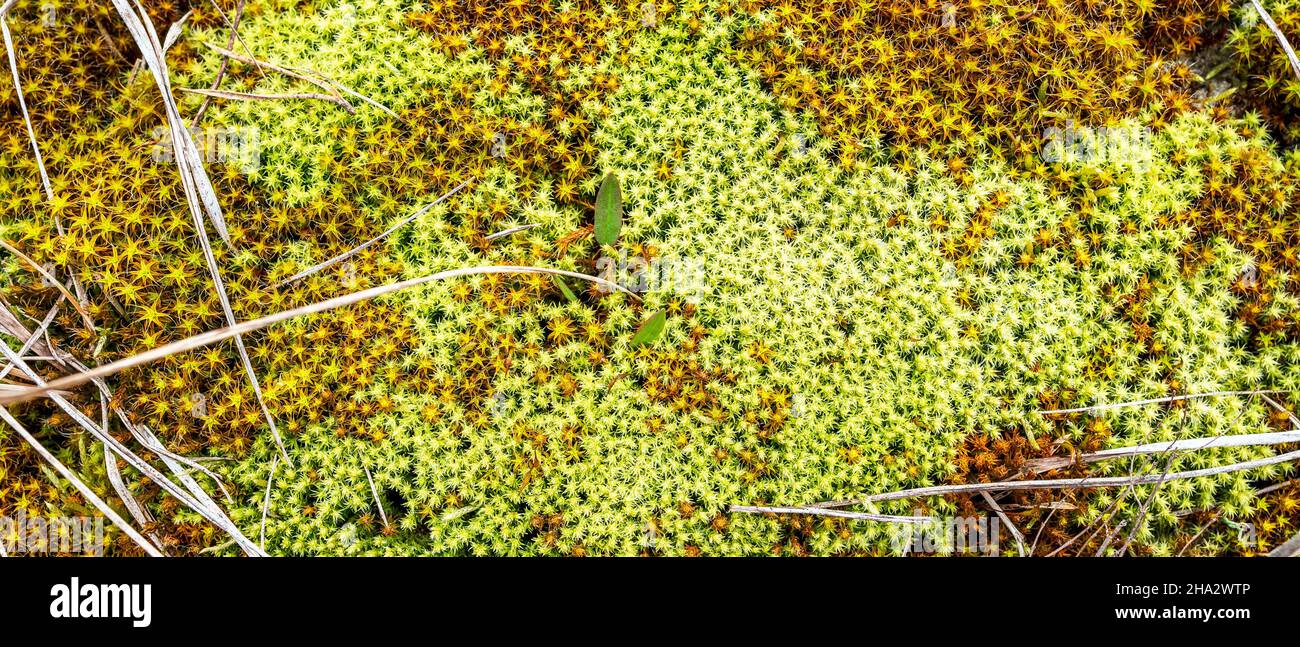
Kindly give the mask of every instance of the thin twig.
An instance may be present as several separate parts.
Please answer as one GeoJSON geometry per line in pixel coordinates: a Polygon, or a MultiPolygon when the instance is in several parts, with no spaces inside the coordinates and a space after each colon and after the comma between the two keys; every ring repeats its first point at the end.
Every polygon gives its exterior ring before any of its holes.
{"type": "MultiPolygon", "coordinates": [[[[1176,448],[1177,443],[1170,443],[1166,452],[1169,457],[1162,474],[1162,479],[1155,484],[1147,498],[1140,507],[1139,512],[1125,541],[1118,553],[1118,557],[1123,557],[1139,531],[1150,507],[1165,481],[1165,477],[1173,467],[1180,451],[1176,448]]],[[[1178,431],[1179,436],[1185,432],[1188,420],[1188,412],[1185,407],[1181,413],[1178,431]]],[[[1208,444],[1219,440],[1225,437],[1226,431],[1211,439],[1208,444]]]]}
{"type": "Polygon", "coordinates": [[[1071,457],[1051,457],[1027,460],[1024,473],[1035,474],[1062,468],[1074,464],[1088,464],[1108,459],[1160,453],[1171,451],[1195,451],[1211,448],[1288,444],[1300,442],[1300,428],[1291,431],[1232,435],[1221,435],[1216,437],[1188,439],[1109,449],[1071,457]]]}
{"type": "MultiPolygon", "coordinates": [[[[1136,487],[1133,483],[1123,489],[1114,499],[1109,507],[1068,541],[1048,554],[1048,558],[1054,556],[1065,549],[1085,533],[1092,531],[1084,541],[1082,548],[1086,548],[1087,544],[1104,528],[1107,533],[1107,544],[1115,531],[1110,530],[1110,522],[1119,511],[1118,509],[1121,502],[1125,500],[1136,487]]],[[[1149,471],[1149,464],[1143,464],[1142,469],[1144,474],[1149,471]]]]}
{"type": "MultiPolygon", "coordinates": [[[[195,460],[181,456],[170,451],[144,426],[134,424],[126,413],[120,407],[112,406],[112,410],[122,424],[132,435],[135,439],[170,465],[171,461],[189,466],[212,479],[223,493],[229,503],[234,501],[222,483],[219,476],[201,465],[195,460]]],[[[62,351],[46,339],[52,352],[56,355],[55,361],[65,369],[83,373],[90,370],[76,358],[62,351]]],[[[99,391],[102,402],[112,401],[115,397],[103,379],[96,378],[91,380],[99,391]]],[[[187,480],[185,483],[200,501],[209,499],[207,493],[187,480]]],[[[108,428],[106,424],[100,427],[107,432],[108,428]]],[[[221,514],[220,509],[213,504],[213,508],[221,514]]],[[[178,467],[170,467],[175,471],[180,471],[178,467]]]]}
{"type": "Polygon", "coordinates": [[[388,236],[425,213],[441,202],[455,194],[468,185],[471,180],[466,180],[456,187],[373,238],[345,252],[313,266],[294,275],[275,285],[277,289],[323,270],[356,254],[388,236]]]}
{"type": "Polygon", "coordinates": [[[1293,485],[1300,484],[1300,479],[1294,479],[1271,485],[1260,489],[1255,492],[1255,497],[1263,496],[1288,487],[1293,485]]]}
{"type": "Polygon", "coordinates": [[[1105,551],[1109,546],[1114,537],[1128,525],[1129,521],[1127,520],[1122,520],[1112,532],[1109,528],[1107,523],[1107,534],[1105,539],[1094,556],[1096,557],[1100,557],[1105,554],[1105,551]]]}
{"type": "Polygon", "coordinates": [[[47,270],[21,251],[4,240],[0,238],[0,246],[11,253],[18,257],[44,278],[59,291],[62,295],[82,317],[83,321],[91,331],[95,329],[93,321],[75,296],[71,294],[63,284],[47,270]]]}
{"type": "Polygon", "coordinates": [[[363,465],[363,469],[367,477],[371,491],[379,511],[384,527],[387,528],[389,524],[382,502],[379,497],[374,481],[367,466],[363,465]]]}
{"type": "Polygon", "coordinates": [[[511,228],[491,234],[484,238],[489,241],[540,226],[541,226],[541,223],[532,223],[511,228]]]}
{"type": "MultiPolygon", "coordinates": [[[[31,333],[11,309],[10,305],[0,297],[0,331],[6,332],[17,338],[24,339],[31,335],[31,333]]],[[[22,316],[27,316],[25,312],[22,316]]]]}
{"type": "Polygon", "coordinates": [[[188,11],[169,27],[163,42],[163,49],[164,53],[170,49],[179,39],[183,32],[184,25],[193,13],[192,9],[188,11]]]}
{"type": "MultiPolygon", "coordinates": [[[[216,2],[215,0],[208,0],[212,6],[222,18],[226,26],[231,28],[231,32],[238,43],[248,56],[252,58],[252,50],[244,40],[236,28],[236,24],[232,21],[216,2]]],[[[264,79],[268,78],[262,69],[257,68],[257,72],[264,79]]]]}
{"type": "MultiPolygon", "coordinates": [[[[1129,485],[1095,520],[1087,525],[1078,533],[1052,551],[1047,554],[1047,557],[1052,557],[1062,552],[1095,526],[1099,522],[1105,517],[1109,515],[1117,508],[1120,501],[1132,490],[1133,486],[1129,485]]],[[[1096,532],[1095,530],[1085,542],[1090,541],[1092,536],[1095,536],[1096,532]]]]}
{"type": "MultiPolygon", "coordinates": [[[[94,22],[101,37],[110,50],[122,60],[128,63],[133,63],[132,72],[133,74],[135,69],[134,63],[138,63],[138,60],[134,62],[123,54],[117,47],[112,37],[96,15],[94,22]]],[[[129,79],[127,85],[131,85],[129,79]]]]}
{"type": "Polygon", "coordinates": [[[1191,399],[1212,397],[1274,394],[1283,392],[1278,390],[1268,390],[1266,391],[1225,391],[1183,395],[1112,404],[1098,405],[1087,407],[1068,409],[1037,411],[1042,415],[1054,415],[1106,410],[1186,400],[1191,399]]]}
{"type": "Polygon", "coordinates": [[[1291,423],[1295,428],[1300,429],[1300,417],[1298,417],[1275,400],[1267,395],[1260,394],[1264,400],[1278,411],[1286,415],[1291,423]]]}
{"type": "Polygon", "coordinates": [[[225,517],[224,511],[198,483],[182,465],[186,465],[212,478],[225,497],[228,503],[233,503],[231,496],[219,479],[211,471],[192,461],[179,456],[169,451],[146,425],[134,425],[133,436],[148,449],[158,455],[166,466],[189,491],[195,499],[207,507],[216,516],[225,517]]]}
{"type": "Polygon", "coordinates": [[[1216,513],[1208,522],[1201,526],[1197,533],[1179,550],[1176,556],[1181,557],[1204,533],[1209,527],[1220,520],[1220,516],[1216,513]]]}
{"type": "Polygon", "coordinates": [[[1025,539],[1021,532],[988,492],[983,489],[980,493],[985,501],[994,511],[997,515],[1008,528],[1009,531],[1013,536],[1017,543],[1019,554],[1022,557],[1026,556],[1025,539]]]}
{"type": "MultiPolygon", "coordinates": [[[[56,304],[47,314],[36,330],[30,334],[17,352],[18,355],[23,356],[36,344],[40,342],[41,337],[49,327],[59,310],[59,304],[56,304]]],[[[14,367],[14,363],[7,363],[4,369],[0,371],[0,379],[4,379],[14,367]]],[[[43,350],[37,352],[52,352],[47,345],[42,344],[43,350]]]]}
{"type": "Polygon", "coordinates": [[[1051,519],[1057,510],[1057,507],[1052,507],[1044,520],[1040,523],[1035,535],[1034,539],[1029,549],[1029,556],[1033,557],[1036,553],[1036,548],[1043,531],[1050,523],[1051,519]]]}
{"type": "Polygon", "coordinates": [[[14,4],[8,3],[0,13],[0,33],[3,37],[16,94],[21,112],[24,120],[34,154],[40,178],[48,200],[53,202],[54,196],[50,180],[48,176],[27,107],[19,75],[17,63],[17,55],[7,23],[7,14],[9,9],[14,4]]]}
{"type": "Polygon", "coordinates": [[[384,105],[336,81],[329,79],[323,75],[318,78],[311,75],[321,73],[291,66],[275,64],[257,59],[251,55],[243,56],[231,51],[228,46],[224,48],[209,43],[205,43],[208,47],[229,58],[261,68],[269,69],[291,77],[300,79],[322,88],[334,96],[353,112],[351,104],[345,101],[340,93],[349,95],[377,108],[399,121],[404,121],[401,117],[384,105]]]}
{"type": "Polygon", "coordinates": [[[279,460],[279,454],[273,454],[273,458],[269,474],[265,493],[260,526],[259,540],[259,544],[264,551],[265,549],[265,538],[266,524],[269,508],[272,486],[279,460]]]}
{"type": "MultiPolygon", "coordinates": [[[[238,26],[244,10],[245,0],[239,0],[233,21],[230,25],[230,30],[227,42],[227,49],[233,46],[236,38],[238,26]]],[[[219,90],[229,66],[229,60],[223,56],[217,76],[209,89],[214,91],[219,90]]],[[[191,127],[196,127],[211,103],[211,97],[205,97],[197,112],[191,121],[191,127]]],[[[223,19],[226,16],[222,12],[223,19]]]]}
{"type": "MultiPolygon", "coordinates": [[[[982,491],[1007,491],[1071,489],[1087,489],[1151,484],[1165,479],[1166,475],[1149,474],[1134,476],[1110,477],[1086,477],[1075,479],[1055,479],[959,484],[916,488],[867,496],[859,499],[826,502],[813,506],[789,508],[794,513],[814,515],[824,515],[836,508],[877,502],[982,491]]],[[[1300,450],[1258,459],[1215,467],[1171,473],[1166,476],[1170,480],[1202,477],[1251,469],[1294,460],[1300,457],[1300,450]]]]}
{"type": "Polygon", "coordinates": [[[1258,0],[1251,0],[1251,3],[1280,43],[1285,53],[1298,80],[1300,80],[1300,61],[1285,35],[1280,29],[1270,14],[1265,9],[1258,0]]]}
{"type": "MultiPolygon", "coordinates": [[[[905,516],[855,512],[839,510],[825,510],[825,516],[890,523],[911,524],[923,524],[933,522],[934,517],[918,516],[905,516]]],[[[807,508],[795,507],[749,506],[730,506],[728,511],[763,514],[804,514],[807,508]]]]}
{"type": "Polygon", "coordinates": [[[177,88],[182,92],[190,93],[215,98],[235,100],[255,100],[264,101],[287,100],[321,100],[330,102],[341,106],[351,114],[355,114],[355,109],[345,100],[340,97],[316,93],[291,93],[261,94],[220,90],[212,90],[197,88],[177,88]]]}
{"type": "Polygon", "coordinates": [[[203,43],[208,47],[227,58],[260,68],[268,69],[295,78],[306,81],[321,88],[350,108],[350,104],[344,100],[335,86],[324,80],[306,74],[296,69],[259,60],[251,56],[244,56],[231,51],[228,47],[224,48],[210,43],[203,43]]]}
{"type": "MultiPolygon", "coordinates": [[[[126,486],[117,463],[117,459],[107,445],[103,445],[106,474],[111,485],[135,521],[142,527],[148,528],[154,521],[149,511],[137,501],[126,486]]],[[[150,533],[150,538],[155,545],[161,548],[163,544],[156,533],[150,533]]]]}
{"type": "Polygon", "coordinates": [[[15,394],[0,396],[0,404],[10,404],[38,398],[53,390],[70,388],[172,355],[202,347],[230,338],[238,340],[241,335],[261,329],[282,321],[343,307],[409,288],[441,280],[479,274],[551,274],[586,280],[623,293],[634,299],[639,300],[637,295],[618,284],[601,278],[576,272],[546,268],[522,266],[483,266],[451,270],[371,288],[208,332],[171,343],[107,364],[98,366],[86,372],[65,376],[15,394]]]}
{"type": "Polygon", "coordinates": [[[380,110],[396,120],[405,123],[405,119],[384,105],[367,96],[364,95],[336,81],[330,80],[328,81],[338,90],[348,95],[361,100],[366,103],[380,110]]]}
{"type": "MultiPolygon", "coordinates": [[[[1295,479],[1275,484],[1255,490],[1253,496],[1260,497],[1273,492],[1295,484],[1300,483],[1300,479],[1295,479]]],[[[1214,510],[1214,505],[1201,508],[1185,509],[1174,512],[1173,517],[1182,518],[1196,513],[1207,512],[1214,510]]]]}
{"type": "MultiPolygon", "coordinates": [[[[166,462],[170,460],[187,466],[212,479],[222,492],[227,502],[233,503],[233,499],[217,474],[199,464],[198,459],[191,459],[170,451],[145,427],[133,423],[128,415],[119,407],[110,407],[120,421],[136,440],[156,454],[166,462]]],[[[47,339],[47,344],[54,355],[54,361],[67,370],[83,373],[90,369],[74,356],[62,351],[47,339]]],[[[99,389],[101,402],[112,401],[114,397],[111,390],[103,379],[97,378],[91,381],[99,389]]],[[[185,483],[200,501],[208,498],[208,494],[195,484],[191,485],[190,480],[185,483]]],[[[221,457],[203,457],[209,460],[221,460],[221,457]]],[[[107,423],[101,427],[107,431],[107,423]]]]}
{"type": "MultiPolygon", "coordinates": [[[[1154,502],[1155,498],[1162,487],[1179,454],[1178,450],[1170,448],[1164,469],[1161,474],[1161,479],[1154,484],[1148,496],[1140,506],[1137,516],[1132,523],[1130,531],[1116,556],[1123,557],[1138,533],[1150,507],[1154,502]]],[[[1111,540],[1108,536],[1106,543],[1108,545],[1111,540]]]]}
{"type": "Polygon", "coordinates": [[[340,83],[329,78],[317,71],[304,68],[262,61],[253,57],[250,52],[245,58],[229,50],[229,46],[222,48],[210,44],[206,44],[211,48],[228,57],[262,68],[270,69],[292,77],[307,81],[322,88],[341,99],[340,92],[361,100],[379,109],[399,121],[404,121],[401,117],[384,105],[340,83]],[[310,76],[314,74],[320,78],[310,76]]]}

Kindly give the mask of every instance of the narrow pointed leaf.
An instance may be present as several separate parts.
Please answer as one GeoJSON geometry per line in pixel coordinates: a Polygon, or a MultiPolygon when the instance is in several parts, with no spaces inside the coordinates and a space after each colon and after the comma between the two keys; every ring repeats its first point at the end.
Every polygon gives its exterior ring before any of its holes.
{"type": "Polygon", "coordinates": [[[660,310],[644,321],[639,328],[631,343],[633,348],[643,345],[652,343],[658,339],[662,334],[666,325],[666,311],[660,310]]]}
{"type": "Polygon", "coordinates": [[[553,275],[554,280],[561,292],[569,302],[578,302],[578,299],[562,278],[557,275],[553,275]]]}
{"type": "Polygon", "coordinates": [[[616,175],[609,173],[603,180],[597,194],[595,217],[595,235],[599,245],[612,245],[617,241],[622,225],[622,216],[623,212],[620,186],[616,175]]]}

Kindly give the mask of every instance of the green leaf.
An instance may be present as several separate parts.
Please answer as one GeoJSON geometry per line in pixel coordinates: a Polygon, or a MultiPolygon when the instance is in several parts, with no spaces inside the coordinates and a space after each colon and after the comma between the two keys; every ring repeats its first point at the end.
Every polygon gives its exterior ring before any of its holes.
{"type": "Polygon", "coordinates": [[[567,285],[563,278],[557,275],[551,275],[562,293],[569,302],[578,302],[578,298],[576,296],[567,285]]]}
{"type": "Polygon", "coordinates": [[[596,202],[595,217],[595,237],[600,245],[612,245],[617,241],[622,225],[622,210],[621,191],[618,179],[615,174],[611,173],[605,176],[598,191],[596,202]]]}
{"type": "Polygon", "coordinates": [[[653,343],[661,336],[666,325],[666,311],[660,310],[652,315],[641,324],[636,334],[631,342],[631,347],[635,348],[642,345],[653,343]]]}

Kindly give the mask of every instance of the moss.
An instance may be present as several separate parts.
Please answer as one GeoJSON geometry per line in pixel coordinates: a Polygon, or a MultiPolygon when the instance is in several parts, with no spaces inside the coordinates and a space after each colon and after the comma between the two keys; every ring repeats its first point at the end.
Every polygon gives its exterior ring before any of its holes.
{"type": "MultiPolygon", "coordinates": [[[[901,165],[841,167],[828,142],[809,134],[806,150],[791,151],[789,132],[811,132],[724,55],[740,19],[721,17],[694,31],[684,19],[636,37],[596,134],[601,166],[622,178],[627,212],[620,248],[631,256],[704,268],[697,284],[655,284],[641,307],[623,297],[587,294],[572,304],[541,280],[483,280],[427,287],[406,301],[421,341],[403,367],[420,375],[420,388],[394,382],[392,411],[377,418],[384,442],[332,441],[322,428],[298,451],[309,471],[280,473],[267,533],[276,549],[293,553],[632,554],[880,553],[889,550],[888,534],[878,526],[727,514],[736,503],[805,503],[953,480],[963,439],[1028,434],[1037,451],[1064,442],[1087,448],[1261,430],[1269,419],[1261,403],[1228,399],[1055,421],[1035,413],[1044,408],[1294,382],[1295,348],[1284,344],[1263,360],[1246,351],[1247,329],[1231,317],[1239,301],[1230,288],[1249,259],[1222,236],[1203,236],[1176,218],[1205,192],[1200,160],[1249,143],[1229,127],[1192,115],[1142,141],[1138,164],[1062,164],[1059,171],[1106,178],[1084,216],[1056,181],[1014,178],[987,148],[967,147],[934,156],[917,151],[901,165]],[[660,307],[671,313],[665,336],[648,349],[628,344],[641,318],[660,307]],[[365,475],[369,469],[394,529],[386,537],[365,475]],[[1188,267],[1179,252],[1193,243],[1214,253],[1188,267]]],[[[545,251],[591,216],[585,210],[557,205],[548,191],[522,192],[516,174],[494,169],[465,202],[423,218],[397,240],[410,277],[457,266],[513,262],[522,247],[545,251]],[[496,204],[516,222],[540,224],[503,249],[467,246],[459,220],[496,204]]],[[[1178,509],[1213,503],[1235,518],[1250,511],[1246,475],[1228,475],[1164,485],[1142,522],[1139,541],[1153,553],[1165,552],[1178,509]]],[[[1217,465],[1268,454],[1259,448],[1196,453],[1176,460],[1174,470],[1217,465]]],[[[1063,522],[1068,530],[1089,523],[1108,507],[1115,493],[1099,493],[1063,522]]],[[[251,491],[265,485],[267,447],[238,472],[251,491]]],[[[559,267],[581,268],[595,250],[582,238],[558,257],[559,267]]],[[[1147,487],[1121,493],[1120,517],[1135,521],[1147,487]]],[[[926,509],[955,511],[959,503],[935,500],[926,509]]],[[[251,501],[240,518],[257,519],[261,501],[251,501]]],[[[1099,475],[1142,466],[1099,466],[1099,475]]],[[[907,513],[909,503],[881,507],[907,513]]]]}
{"type": "Polygon", "coordinates": [[[981,139],[997,144],[1007,158],[1030,164],[1043,130],[1073,120],[1100,126],[1143,113],[1157,124],[1191,106],[1188,69],[1177,60],[1198,46],[1202,29],[1228,12],[1229,5],[1221,0],[1166,2],[1157,13],[1142,3],[980,2],[966,5],[927,0],[900,2],[784,2],[746,1],[736,3],[754,18],[740,36],[736,56],[756,69],[784,106],[808,112],[844,161],[880,154],[887,147],[903,148],[955,140],[981,139]]]}
{"type": "MultiPolygon", "coordinates": [[[[569,2],[530,7],[499,3],[267,2],[250,3],[239,33],[256,58],[308,70],[374,99],[398,117],[361,100],[214,101],[200,123],[205,132],[252,134],[256,156],[209,160],[231,226],[232,246],[215,248],[240,320],[401,278],[490,263],[552,267],[622,280],[641,298],[538,275],[486,276],[441,283],[270,329],[247,340],[269,409],[285,431],[292,464],[281,463],[232,349],[221,345],[127,372],[113,381],[118,400],[177,452],[231,458],[217,467],[232,488],[231,516],[249,536],[260,535],[267,491],[266,548],[282,554],[513,554],[624,555],[886,554],[893,549],[888,525],[728,512],[736,504],[794,505],[935,484],[1014,478],[1032,459],[1156,441],[1262,431],[1288,422],[1254,398],[1215,398],[1087,415],[1042,415],[1042,411],[1219,390],[1298,389],[1294,169],[1282,161],[1257,116],[1193,109],[1187,71],[1159,64],[1197,49],[1222,3],[1179,2],[1151,16],[1135,5],[1029,8],[981,4],[975,36],[925,22],[936,3],[893,4],[845,28],[796,3],[702,3],[647,12],[643,4],[569,2]],[[290,275],[351,248],[460,183],[465,190],[361,254],[304,281],[280,286],[290,275]],[[609,172],[621,180],[625,217],[619,240],[600,247],[590,228],[596,184],[609,172]],[[653,343],[632,344],[641,322],[662,311],[668,323],[653,343]],[[854,67],[863,47],[891,59],[869,74],[854,67]],[[903,85],[871,105],[870,75],[903,85]],[[954,57],[928,69],[921,61],[947,42],[954,57]],[[1007,59],[989,75],[969,66],[994,54],[1007,59]]],[[[128,77],[130,44],[101,10],[71,2],[67,11],[107,27],[50,33],[23,22],[19,59],[57,199],[45,201],[12,93],[4,95],[0,232],[43,264],[82,282],[95,331],[65,311],[50,334],[78,355],[105,362],[223,324],[171,165],[151,156],[162,117],[149,79],[128,77]],[[81,64],[59,53],[75,45],[89,54],[81,64]]],[[[1290,504],[1255,496],[1252,483],[1285,473],[1280,467],[1118,490],[1013,495],[1004,502],[1017,525],[1044,532],[1043,554],[1093,526],[1111,530],[1081,538],[1070,552],[1094,554],[1124,522],[1142,554],[1176,554],[1204,508],[1235,524],[1290,504]]],[[[177,86],[208,87],[222,57],[200,43],[226,43],[222,19],[203,10],[169,57],[177,86]]],[[[77,506],[75,498],[40,487],[38,465],[0,434],[0,506],[77,506]]],[[[1272,454],[1269,448],[1236,448],[1069,467],[1060,474],[1105,475],[1211,467],[1272,454]]],[[[172,551],[193,553],[221,542],[212,528],[150,486],[135,486],[172,551]]],[[[320,90],[304,80],[232,62],[222,88],[259,94],[320,90]]],[[[46,312],[59,296],[11,261],[3,295],[31,317],[46,312]]],[[[959,497],[881,504],[880,512],[987,513],[982,499],[959,497]]],[[[105,490],[93,451],[75,431],[59,452],[105,490]]],[[[72,425],[37,403],[20,410],[48,439],[72,425]]],[[[1195,550],[1232,551],[1218,528],[1195,550]]],[[[1268,541],[1291,526],[1269,516],[1268,541]]],[[[169,24],[176,7],[157,7],[154,22],[169,24]]],[[[196,113],[204,98],[187,96],[182,112],[196,113]]]]}
{"type": "MultiPolygon", "coordinates": [[[[1245,3],[1234,12],[1232,26],[1227,36],[1225,47],[1229,57],[1225,65],[1241,77],[1240,83],[1241,89],[1236,99],[1250,109],[1259,111],[1285,141],[1294,143],[1298,137],[1294,125],[1295,117],[1300,106],[1300,83],[1276,35],[1270,30],[1253,5],[1245,3]]],[[[1264,0],[1260,3],[1269,13],[1283,33],[1293,41],[1300,25],[1300,4],[1290,0],[1264,0]]]]}

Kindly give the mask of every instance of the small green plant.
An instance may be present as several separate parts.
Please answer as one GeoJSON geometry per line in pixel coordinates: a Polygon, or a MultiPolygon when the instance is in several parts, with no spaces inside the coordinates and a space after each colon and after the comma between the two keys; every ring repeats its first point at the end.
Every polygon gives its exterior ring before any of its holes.
{"type": "Polygon", "coordinates": [[[639,346],[651,344],[657,340],[663,333],[666,323],[666,319],[667,315],[666,311],[661,310],[654,313],[642,322],[631,342],[631,347],[635,348],[639,346]]]}
{"type": "Polygon", "coordinates": [[[608,173],[602,181],[597,196],[595,215],[595,235],[599,244],[608,246],[616,243],[622,228],[623,208],[620,186],[617,176],[613,173],[608,173]]]}

